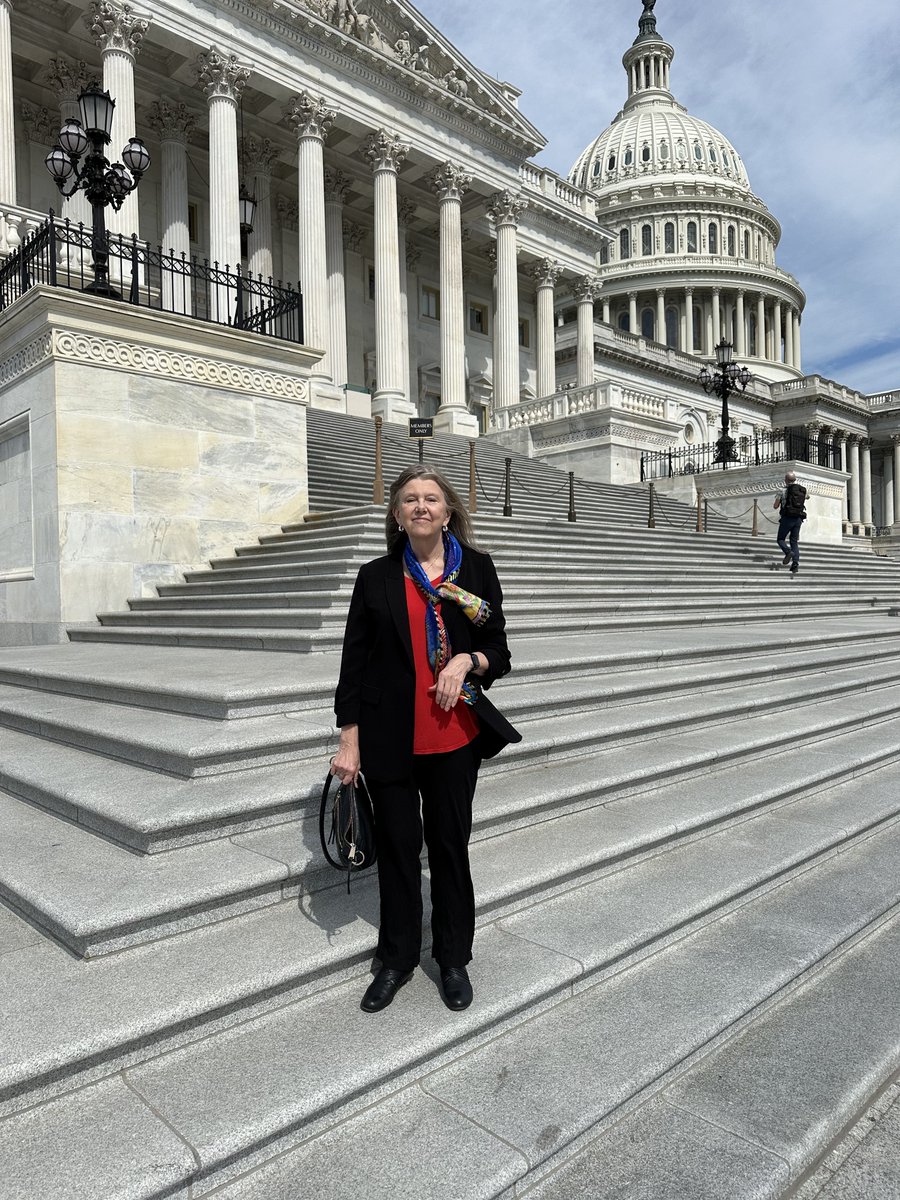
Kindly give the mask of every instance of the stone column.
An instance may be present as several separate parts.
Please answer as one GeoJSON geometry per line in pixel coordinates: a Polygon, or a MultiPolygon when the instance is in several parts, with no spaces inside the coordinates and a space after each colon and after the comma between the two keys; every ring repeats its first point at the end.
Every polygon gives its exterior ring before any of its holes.
{"type": "Polygon", "coordinates": [[[662,344],[666,344],[665,302],[665,291],[659,288],[656,293],[656,341],[662,344]]]}
{"type": "MultiPolygon", "coordinates": [[[[162,99],[152,103],[148,111],[147,124],[156,132],[161,144],[161,208],[160,215],[161,245],[164,254],[171,255],[174,260],[187,260],[190,256],[189,226],[188,222],[187,141],[195,126],[194,117],[184,104],[162,99]]],[[[192,313],[191,279],[187,274],[173,271],[164,271],[161,282],[163,308],[169,311],[187,314],[192,313]]]]}
{"type": "Polygon", "coordinates": [[[576,280],[573,288],[577,304],[577,332],[576,387],[588,386],[594,382],[594,341],[593,337],[594,315],[593,307],[595,299],[601,288],[600,280],[593,276],[583,276],[576,280]]]}
{"type": "MultiPolygon", "coordinates": [[[[120,4],[112,0],[92,0],[85,21],[96,45],[101,49],[103,86],[116,102],[111,131],[111,142],[107,154],[111,162],[119,160],[123,148],[136,132],[134,89],[134,61],[149,24],[149,16],[139,14],[128,4],[120,4]]],[[[117,212],[109,207],[106,219],[108,229],[129,239],[134,233],[139,236],[138,189],[129,194],[117,212]]]]}
{"type": "Polygon", "coordinates": [[[440,277],[441,402],[435,418],[435,431],[474,437],[478,434],[478,420],[468,411],[466,403],[465,354],[465,303],[463,283],[462,250],[461,201],[471,182],[471,176],[450,160],[432,172],[430,182],[439,202],[440,277]]]}
{"type": "Polygon", "coordinates": [[[209,109],[209,222],[210,228],[209,255],[212,266],[237,272],[241,264],[240,218],[239,207],[239,172],[237,134],[237,105],[250,72],[232,56],[225,56],[213,47],[206,53],[200,54],[195,63],[197,80],[207,98],[209,109]]]}
{"type": "Polygon", "coordinates": [[[893,463],[892,476],[893,505],[894,523],[900,523],[900,434],[891,434],[893,463]]]}
{"type": "Polygon", "coordinates": [[[629,331],[633,334],[637,335],[640,331],[638,326],[637,307],[637,293],[634,291],[628,291],[629,311],[629,331]]]}
{"type": "Polygon", "coordinates": [[[552,396],[556,391],[554,297],[554,288],[562,269],[562,265],[548,257],[533,263],[529,271],[536,284],[537,344],[537,397],[552,396]]]}
{"type": "Polygon", "coordinates": [[[892,450],[886,450],[883,457],[882,526],[893,526],[895,518],[894,495],[895,488],[894,479],[894,456],[892,450]]]}
{"type": "Polygon", "coordinates": [[[373,415],[381,415],[387,421],[401,422],[417,410],[403,390],[405,377],[401,354],[402,347],[397,192],[397,177],[399,166],[409,153],[409,147],[394,134],[383,129],[368,136],[363,150],[374,171],[375,241],[376,388],[373,398],[373,415]]]}
{"type": "Polygon", "coordinates": [[[794,366],[793,337],[793,310],[789,308],[785,311],[784,327],[785,349],[784,356],[784,360],[787,365],[794,366]]]}
{"type": "Polygon", "coordinates": [[[334,168],[324,168],[324,183],[326,254],[326,286],[328,306],[328,329],[329,337],[328,358],[333,384],[343,388],[348,382],[348,360],[345,267],[343,231],[343,205],[352,180],[341,171],[334,168]]]}
{"type": "Polygon", "coordinates": [[[765,315],[765,297],[761,293],[757,298],[757,326],[756,353],[759,358],[766,359],[766,338],[765,315]]]}
{"type": "Polygon", "coordinates": [[[274,258],[272,242],[271,175],[279,153],[269,138],[250,136],[246,140],[243,150],[243,174],[245,182],[256,202],[252,231],[247,236],[247,272],[268,281],[274,274],[274,258]]]}
{"type": "MultiPolygon", "coordinates": [[[[331,337],[329,332],[324,183],[324,142],[337,115],[322,99],[305,92],[291,99],[284,116],[298,137],[299,271],[304,310],[304,342],[325,353],[313,369],[314,393],[322,394],[322,386],[330,379],[332,370],[328,355],[331,337]]],[[[379,378],[382,373],[382,363],[379,351],[378,366],[379,378]]],[[[394,224],[397,209],[394,204],[394,224]]]]}
{"type": "Polygon", "coordinates": [[[802,370],[802,360],[800,336],[800,314],[798,310],[793,313],[794,329],[793,343],[794,351],[794,366],[798,371],[802,370]]]}
{"type": "Polygon", "coordinates": [[[688,354],[693,354],[694,350],[693,325],[693,290],[687,287],[684,294],[684,332],[682,350],[688,354]]]}
{"type": "Polygon", "coordinates": [[[746,327],[745,320],[744,291],[740,288],[737,292],[736,315],[735,321],[736,327],[736,337],[735,352],[738,357],[742,358],[746,356],[746,327]]]}
{"type": "Polygon", "coordinates": [[[609,325],[610,323],[610,301],[608,297],[604,297],[602,301],[601,319],[604,324],[609,325]]]}
{"type": "Polygon", "coordinates": [[[410,197],[398,197],[398,260],[400,284],[401,326],[401,347],[403,371],[403,392],[413,406],[417,406],[412,383],[414,376],[414,370],[410,355],[409,275],[414,271],[420,256],[420,251],[408,243],[408,230],[416,212],[416,203],[410,197]]]}
{"type": "Polygon", "coordinates": [[[495,325],[493,379],[493,401],[495,407],[507,407],[518,403],[520,398],[519,381],[519,325],[517,255],[517,221],[528,202],[511,191],[505,190],[492,195],[486,210],[495,227],[497,246],[497,309],[495,325]]]}
{"type": "Polygon", "coordinates": [[[783,362],[782,339],[781,305],[780,301],[775,301],[773,308],[773,361],[778,362],[783,362]]]}
{"type": "Polygon", "coordinates": [[[864,437],[860,442],[860,520],[864,526],[869,527],[873,524],[871,475],[871,441],[864,437]]]}
{"type": "Polygon", "coordinates": [[[859,452],[860,440],[859,435],[852,434],[847,437],[849,453],[848,471],[850,475],[848,486],[848,520],[852,526],[858,526],[860,522],[860,456],[859,452]]]}
{"type": "Polygon", "coordinates": [[[0,0],[0,132],[0,203],[15,204],[17,200],[14,125],[12,74],[11,18],[12,6],[11,0],[0,0]]]}
{"type": "Polygon", "coordinates": [[[714,344],[718,344],[721,340],[722,332],[720,288],[714,287],[712,291],[713,336],[714,344]]]}
{"type": "MultiPolygon", "coordinates": [[[[836,427],[833,434],[835,443],[838,447],[840,470],[848,474],[848,460],[847,437],[846,433],[836,427]]],[[[849,492],[850,484],[848,479],[845,484],[842,497],[842,519],[846,526],[849,519],[849,492]]]]}

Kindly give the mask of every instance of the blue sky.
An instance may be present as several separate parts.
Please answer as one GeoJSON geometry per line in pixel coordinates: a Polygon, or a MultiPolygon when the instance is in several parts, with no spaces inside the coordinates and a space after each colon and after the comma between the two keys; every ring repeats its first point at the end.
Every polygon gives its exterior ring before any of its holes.
{"type": "MultiPolygon", "coordinates": [[[[895,0],[683,0],[658,0],[655,11],[659,32],[676,49],[671,78],[673,94],[688,109],[726,134],[743,158],[753,189],[783,225],[777,263],[795,275],[808,296],[802,324],[804,372],[815,372],[868,393],[900,388],[900,305],[897,300],[900,263],[900,19],[895,0]]],[[[636,35],[642,0],[417,0],[417,8],[478,67],[523,89],[519,107],[549,141],[538,161],[565,175],[581,151],[615,117],[628,93],[621,57],[636,35]]]]}

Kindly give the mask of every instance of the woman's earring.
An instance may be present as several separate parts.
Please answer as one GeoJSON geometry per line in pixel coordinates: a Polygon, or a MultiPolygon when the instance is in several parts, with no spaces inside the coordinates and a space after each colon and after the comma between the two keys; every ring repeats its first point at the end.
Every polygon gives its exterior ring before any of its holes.
{"type": "Polygon", "coordinates": [[[401,533],[402,532],[404,531],[404,527],[398,523],[398,529],[401,533]]]}
{"type": "Polygon", "coordinates": [[[446,523],[442,528],[442,532],[447,533],[449,527],[446,523]]]}

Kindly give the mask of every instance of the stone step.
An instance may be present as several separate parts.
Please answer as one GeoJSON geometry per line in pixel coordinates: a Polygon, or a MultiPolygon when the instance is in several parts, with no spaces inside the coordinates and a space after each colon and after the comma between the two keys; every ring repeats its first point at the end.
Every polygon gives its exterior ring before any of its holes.
{"type": "MultiPolygon", "coordinates": [[[[713,1080],[708,1049],[720,1045],[721,1062],[738,1054],[742,1039],[725,1040],[744,1027],[746,1040],[781,1006],[812,996],[834,999],[835,989],[821,983],[839,978],[852,987],[852,1001],[831,1012],[856,1011],[875,981],[876,1011],[897,1014],[889,977],[899,947],[897,921],[884,921],[895,905],[895,862],[900,843],[895,826],[848,843],[842,817],[860,808],[837,788],[813,806],[802,802],[730,829],[730,836],[700,839],[499,918],[478,933],[473,974],[477,1001],[465,1014],[447,1014],[432,983],[420,972],[378,1021],[358,1011],[361,978],[295,998],[282,994],[278,1008],[140,1064],[135,1041],[122,1036],[149,1025],[147,1006],[186,1018],[184,972],[189,968],[207,995],[234,996],[234,976],[257,962],[270,986],[296,962],[296,940],[274,956],[245,933],[271,914],[242,918],[246,955],[217,963],[218,994],[203,973],[202,937],[213,946],[223,927],[182,938],[195,951],[174,962],[175,939],[160,949],[162,959],[144,958],[140,979],[156,973],[161,986],[133,995],[137,1014],[122,1006],[141,950],[95,966],[71,964],[63,1048],[23,1002],[0,1033],[10,1052],[0,1057],[7,1109],[33,1101],[37,1087],[81,1067],[78,1083],[103,1070],[102,1054],[126,1050],[128,1088],[147,1105],[148,1144],[158,1144],[160,1119],[193,1149],[197,1172],[180,1177],[200,1196],[270,1159],[264,1170],[241,1180],[232,1196],[306,1195],[310,1153],[322,1177],[333,1174],[353,1139],[354,1122],[344,1126],[336,1148],[328,1132],[365,1109],[364,1122],[393,1113],[400,1089],[418,1105],[423,1094],[499,1138],[496,1151],[508,1167],[508,1146],[516,1148],[519,1175],[556,1167],[589,1131],[661,1085],[695,1064],[713,1080]],[[90,1053],[75,1062],[73,1033],[86,1017],[87,1000],[95,1017],[101,1002],[120,1034],[114,1049],[107,1028],[90,1022],[90,1053]],[[367,1048],[335,1071],[332,1052],[335,1038],[367,1048]],[[120,979],[104,989],[103,970],[120,979]]],[[[0,1123],[5,1161],[17,1163],[39,1128],[51,1144],[109,1106],[114,1076],[0,1123]]],[[[115,1136],[93,1139],[94,1170],[114,1179],[131,1168],[133,1155],[121,1154],[115,1136]]],[[[398,1157],[389,1137],[368,1156],[371,1177],[381,1179],[398,1157]]],[[[896,1044],[894,1018],[866,1026],[896,1044]]],[[[821,1044],[821,1027],[811,1022],[804,1045],[821,1044]]],[[[57,1006],[47,1005],[43,1024],[56,1021],[57,1006]]],[[[348,946],[360,921],[344,925],[348,946]]],[[[474,1134],[456,1129],[466,1147],[474,1134]]],[[[505,1171],[500,1190],[517,1176],[505,1171]]]]}
{"type": "MultiPolygon", "coordinates": [[[[815,786],[877,766],[897,755],[892,722],[900,708],[900,688],[829,702],[804,708],[804,730],[793,739],[791,764],[779,764],[783,714],[752,718],[711,732],[671,735],[644,742],[638,760],[629,746],[612,745],[601,754],[568,760],[564,774],[554,767],[552,746],[532,746],[532,762],[518,770],[495,759],[485,765],[474,820],[474,838],[494,843],[493,904],[510,902],[521,884],[520,864],[533,863],[526,888],[547,887],[633,851],[635,843],[648,848],[686,829],[690,823],[681,810],[680,824],[668,824],[672,796],[678,809],[678,785],[690,781],[690,803],[706,825],[733,815],[735,800],[718,789],[725,767],[735,767],[762,792],[780,780],[779,798],[815,786]],[[543,848],[531,857],[523,848],[502,854],[496,837],[514,834],[543,848]],[[610,817],[609,802],[629,797],[621,821],[610,817]],[[864,750],[856,750],[859,728],[867,729],[864,750]],[[652,790],[666,783],[666,803],[652,790]],[[624,845],[610,845],[617,832],[624,834],[624,845]],[[652,801],[635,799],[650,788],[652,801]],[[715,771],[713,788],[702,781],[715,771]]],[[[0,795],[0,820],[5,831],[5,857],[0,858],[0,896],[79,955],[95,957],[280,900],[286,889],[301,884],[305,895],[327,884],[328,872],[321,861],[314,813],[323,760],[296,777],[312,791],[306,817],[141,859],[8,795],[0,795]]],[[[238,789],[246,771],[226,777],[219,811],[230,798],[247,817],[238,789]]],[[[108,793],[92,810],[108,823],[115,801],[108,793]]],[[[178,803],[191,805],[191,796],[168,789],[170,823],[178,803]]],[[[195,818],[212,793],[206,787],[189,810],[195,818]]],[[[153,811],[153,793],[147,788],[141,812],[153,811]]],[[[126,824],[125,806],[119,805],[119,823],[126,824]]],[[[70,789],[69,805],[78,803],[70,789]]]]}

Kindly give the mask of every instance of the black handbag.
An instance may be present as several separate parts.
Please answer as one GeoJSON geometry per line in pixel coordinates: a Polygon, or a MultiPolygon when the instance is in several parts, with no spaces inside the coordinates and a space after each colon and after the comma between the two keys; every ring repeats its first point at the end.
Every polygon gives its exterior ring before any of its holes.
{"type": "Polygon", "coordinates": [[[372,804],[364,779],[360,774],[358,785],[342,784],[329,772],[326,778],[321,801],[319,819],[320,842],[327,862],[337,870],[347,870],[347,889],[349,894],[351,873],[368,869],[376,860],[375,826],[372,804]]]}

